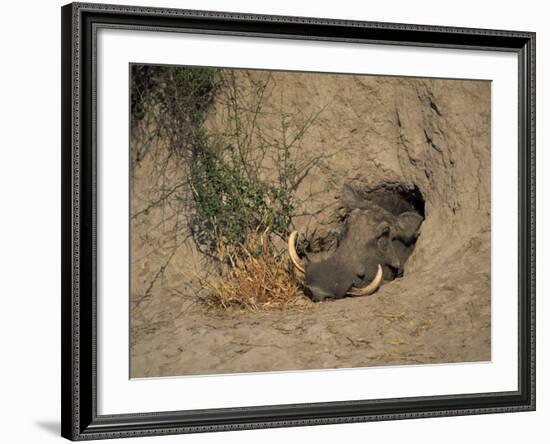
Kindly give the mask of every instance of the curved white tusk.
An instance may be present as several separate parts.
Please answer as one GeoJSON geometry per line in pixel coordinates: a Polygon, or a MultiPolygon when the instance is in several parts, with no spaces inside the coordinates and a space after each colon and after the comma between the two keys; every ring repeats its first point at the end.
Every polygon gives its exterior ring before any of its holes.
{"type": "Polygon", "coordinates": [[[293,231],[290,235],[288,239],[288,250],[289,256],[292,262],[297,269],[303,273],[305,273],[305,269],[302,262],[296,251],[296,240],[298,235],[298,231],[293,231]]]}
{"type": "Polygon", "coordinates": [[[371,283],[364,287],[358,288],[352,287],[347,293],[348,295],[353,296],[365,296],[373,293],[377,290],[381,283],[383,275],[383,271],[381,266],[382,265],[378,264],[378,270],[374,278],[371,283]]]}

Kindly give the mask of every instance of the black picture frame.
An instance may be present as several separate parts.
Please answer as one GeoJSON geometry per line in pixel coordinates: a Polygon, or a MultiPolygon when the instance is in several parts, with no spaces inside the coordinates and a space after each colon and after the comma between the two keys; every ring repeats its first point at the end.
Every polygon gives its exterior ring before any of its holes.
{"type": "Polygon", "coordinates": [[[535,410],[535,33],[510,31],[351,21],[313,18],[272,16],[108,5],[73,3],[62,7],[62,80],[62,331],[62,436],[72,440],[96,439],[260,428],[279,427],[523,411],[535,410]],[[517,54],[519,70],[519,130],[518,147],[519,173],[518,196],[519,200],[518,337],[518,391],[478,393],[460,395],[335,402],[109,415],[97,415],[96,344],[96,181],[97,166],[95,162],[95,40],[98,27],[171,31],[363,43],[369,43],[513,52],[517,54]]]}

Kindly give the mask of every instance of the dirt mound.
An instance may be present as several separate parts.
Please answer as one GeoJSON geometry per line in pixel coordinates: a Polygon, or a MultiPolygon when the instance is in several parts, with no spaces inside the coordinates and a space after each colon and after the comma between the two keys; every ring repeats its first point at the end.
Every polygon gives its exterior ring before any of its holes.
{"type": "MultiPolygon", "coordinates": [[[[154,208],[132,225],[131,377],[353,367],[415,363],[490,361],[490,82],[365,76],[240,71],[236,77],[243,91],[253,91],[254,84],[270,79],[254,122],[266,137],[291,137],[295,128],[308,127],[295,148],[304,159],[323,156],[302,180],[296,195],[306,203],[293,222],[297,230],[330,240],[340,228],[345,202],[379,187],[392,187],[419,197],[425,219],[414,251],[408,260],[404,276],[382,286],[375,295],[314,304],[306,301],[300,309],[266,312],[205,310],[196,300],[205,271],[217,266],[198,251],[181,224],[181,242],[175,251],[164,246],[161,219],[171,212],[169,208],[154,208]],[[162,275],[151,283],[161,268],[162,275]]],[[[151,170],[144,164],[134,179],[133,208],[141,208],[151,170]]],[[[214,106],[206,126],[212,135],[224,131],[223,113],[214,106]]]]}

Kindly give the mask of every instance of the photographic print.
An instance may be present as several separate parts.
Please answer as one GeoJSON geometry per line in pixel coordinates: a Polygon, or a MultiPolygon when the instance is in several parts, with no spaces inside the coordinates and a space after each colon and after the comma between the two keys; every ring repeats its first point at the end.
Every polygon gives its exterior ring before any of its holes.
{"type": "Polygon", "coordinates": [[[535,410],[535,217],[535,33],[531,32],[252,14],[74,3],[62,7],[61,121],[62,169],[61,366],[62,436],[72,440],[113,438],[528,411],[535,410]]]}
{"type": "Polygon", "coordinates": [[[130,174],[131,378],[491,361],[490,161],[491,81],[464,80],[134,64],[130,65],[130,174]]]}

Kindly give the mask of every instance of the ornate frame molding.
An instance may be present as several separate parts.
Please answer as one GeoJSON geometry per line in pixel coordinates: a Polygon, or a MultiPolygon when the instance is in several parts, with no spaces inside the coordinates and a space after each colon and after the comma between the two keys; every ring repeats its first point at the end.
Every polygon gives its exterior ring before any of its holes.
{"type": "Polygon", "coordinates": [[[78,3],[62,7],[62,385],[62,436],[72,440],[98,439],[276,427],[280,427],[524,411],[535,410],[535,33],[525,32],[309,18],[78,3]],[[96,364],[96,261],[95,68],[95,42],[97,27],[214,33],[219,34],[420,46],[516,52],[519,60],[519,283],[519,391],[511,392],[366,401],[348,401],[324,403],[136,414],[97,415],[96,364]]]}

